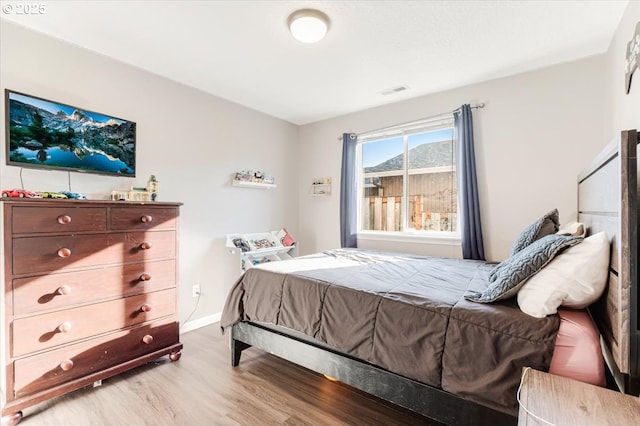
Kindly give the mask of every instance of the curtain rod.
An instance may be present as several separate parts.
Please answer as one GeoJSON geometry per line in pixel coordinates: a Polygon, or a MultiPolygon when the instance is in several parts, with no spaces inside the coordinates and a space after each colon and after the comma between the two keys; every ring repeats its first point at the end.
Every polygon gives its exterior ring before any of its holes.
{"type": "MultiPolygon", "coordinates": [[[[364,135],[387,131],[387,130],[391,130],[396,128],[419,124],[437,120],[438,119],[461,111],[461,108],[458,108],[448,113],[444,113],[408,122],[371,130],[357,134],[359,138],[364,135]]],[[[480,109],[485,107],[485,103],[480,103],[472,106],[471,105],[471,109],[480,109]]],[[[336,138],[340,141],[342,141],[342,137],[336,138]]]]}

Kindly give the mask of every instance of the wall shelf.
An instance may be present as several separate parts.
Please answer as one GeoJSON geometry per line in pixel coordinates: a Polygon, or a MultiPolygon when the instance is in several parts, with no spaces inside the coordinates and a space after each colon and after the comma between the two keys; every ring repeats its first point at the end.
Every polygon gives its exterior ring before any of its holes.
{"type": "Polygon", "coordinates": [[[259,189],[270,189],[275,188],[278,186],[275,184],[264,183],[258,182],[243,181],[235,180],[236,179],[232,180],[232,185],[236,187],[241,187],[259,189]]]}
{"type": "Polygon", "coordinates": [[[311,190],[310,195],[316,197],[322,197],[327,196],[331,194],[331,177],[326,177],[324,178],[317,178],[312,180],[311,190]]]}

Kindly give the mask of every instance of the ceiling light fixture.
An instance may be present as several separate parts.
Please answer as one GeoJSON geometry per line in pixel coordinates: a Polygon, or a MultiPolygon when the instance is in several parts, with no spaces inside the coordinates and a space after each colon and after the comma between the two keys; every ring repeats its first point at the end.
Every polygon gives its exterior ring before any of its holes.
{"type": "Polygon", "coordinates": [[[323,39],[327,32],[329,27],[329,17],[324,13],[318,10],[312,9],[302,9],[294,12],[288,17],[288,25],[293,37],[304,43],[314,43],[323,39]]]}

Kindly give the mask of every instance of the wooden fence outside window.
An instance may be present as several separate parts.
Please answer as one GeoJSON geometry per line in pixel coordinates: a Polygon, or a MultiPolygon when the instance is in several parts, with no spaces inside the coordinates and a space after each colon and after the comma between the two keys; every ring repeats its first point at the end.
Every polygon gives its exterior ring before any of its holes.
{"type": "MultiPolygon", "coordinates": [[[[403,197],[383,196],[373,196],[365,198],[365,203],[363,203],[362,222],[362,230],[389,231],[402,231],[402,213],[401,209],[403,197]]],[[[453,211],[429,211],[427,197],[420,195],[414,195],[409,197],[409,209],[410,213],[408,226],[410,230],[443,231],[452,232],[456,232],[457,216],[457,212],[453,211]]]]}

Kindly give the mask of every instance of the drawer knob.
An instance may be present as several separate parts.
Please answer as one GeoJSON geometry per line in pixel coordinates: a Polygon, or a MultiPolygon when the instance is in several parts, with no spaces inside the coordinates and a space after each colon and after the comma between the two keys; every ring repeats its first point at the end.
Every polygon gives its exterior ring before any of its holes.
{"type": "Polygon", "coordinates": [[[59,215],[57,219],[58,223],[62,224],[64,224],[62,225],[71,223],[72,219],[69,215],[59,215]]]}
{"type": "Polygon", "coordinates": [[[142,281],[149,281],[151,279],[151,275],[147,273],[144,273],[140,275],[139,280],[142,281]]]}
{"type": "Polygon", "coordinates": [[[139,247],[143,250],[147,250],[151,248],[151,244],[147,242],[142,242],[139,247]]]}
{"type": "Polygon", "coordinates": [[[140,309],[143,312],[150,312],[151,310],[151,305],[146,303],[142,305],[140,309]]]}
{"type": "Polygon", "coordinates": [[[71,331],[72,329],[72,324],[69,322],[64,322],[58,326],[57,329],[59,332],[63,333],[67,333],[71,331]]]}
{"type": "Polygon", "coordinates": [[[151,215],[143,215],[141,218],[141,222],[146,223],[151,223],[153,219],[151,215]]]}
{"type": "Polygon", "coordinates": [[[68,371],[72,369],[74,365],[73,361],[69,359],[64,361],[60,364],[60,368],[64,371],[68,371]]]}
{"type": "Polygon", "coordinates": [[[64,286],[60,286],[57,290],[56,293],[60,295],[68,295],[72,290],[71,286],[67,285],[62,285],[64,286]]]}
{"type": "Polygon", "coordinates": [[[142,340],[145,344],[150,344],[152,343],[154,339],[152,335],[145,335],[142,340]]]}
{"type": "Polygon", "coordinates": [[[60,248],[57,253],[59,257],[64,258],[70,257],[71,255],[71,250],[68,248],[60,248]]]}

